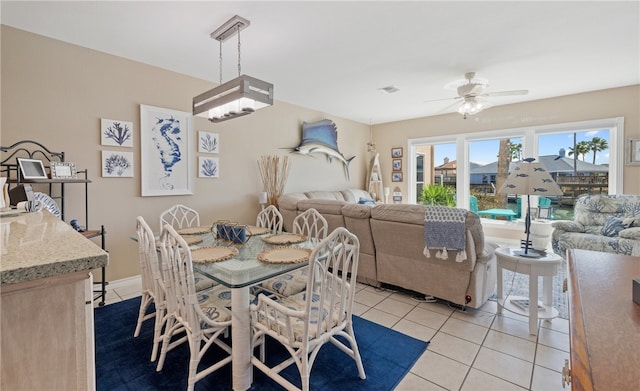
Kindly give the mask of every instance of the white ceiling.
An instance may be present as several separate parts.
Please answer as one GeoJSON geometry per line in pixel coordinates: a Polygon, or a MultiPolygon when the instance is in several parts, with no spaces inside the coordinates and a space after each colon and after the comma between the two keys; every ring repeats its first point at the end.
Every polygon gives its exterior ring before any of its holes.
{"type": "MultiPolygon", "coordinates": [[[[491,98],[493,105],[506,104],[615,87],[640,84],[640,1],[622,2],[488,2],[482,1],[460,2],[387,2],[371,1],[341,2],[210,2],[187,2],[1,1],[0,17],[3,24],[126,58],[215,82],[219,81],[218,42],[209,37],[210,33],[236,14],[250,20],[251,26],[241,33],[242,73],[274,83],[276,99],[361,122],[374,124],[439,114],[454,101],[424,102],[429,100],[454,97],[450,82],[463,79],[464,72],[473,71],[490,82],[486,92],[522,89],[529,89],[529,95],[491,98]],[[377,89],[393,85],[400,90],[393,94],[383,94],[377,89]]],[[[223,44],[223,82],[237,76],[237,40],[233,38],[223,44]]]]}

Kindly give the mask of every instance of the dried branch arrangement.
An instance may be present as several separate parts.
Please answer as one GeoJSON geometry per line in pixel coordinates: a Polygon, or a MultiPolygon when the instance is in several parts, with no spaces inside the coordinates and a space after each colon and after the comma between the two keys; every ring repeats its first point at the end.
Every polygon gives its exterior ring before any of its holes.
{"type": "Polygon", "coordinates": [[[287,156],[282,157],[275,155],[262,155],[258,161],[259,170],[263,184],[263,188],[267,195],[268,204],[277,206],[277,198],[283,194],[285,184],[287,180],[290,163],[287,156]]]}

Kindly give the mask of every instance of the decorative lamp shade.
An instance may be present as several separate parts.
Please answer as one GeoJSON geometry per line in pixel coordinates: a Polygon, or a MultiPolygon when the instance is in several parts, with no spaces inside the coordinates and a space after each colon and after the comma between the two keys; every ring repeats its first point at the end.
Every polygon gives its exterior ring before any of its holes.
{"type": "Polygon", "coordinates": [[[534,158],[529,158],[517,163],[515,167],[509,174],[508,178],[498,191],[499,194],[509,194],[532,195],[542,196],[563,195],[562,191],[541,163],[533,163],[534,158]]]}
{"type": "Polygon", "coordinates": [[[242,75],[234,79],[210,90],[193,98],[193,115],[207,118],[212,122],[217,123],[249,114],[259,109],[273,105],[273,84],[246,75],[242,75]]]}

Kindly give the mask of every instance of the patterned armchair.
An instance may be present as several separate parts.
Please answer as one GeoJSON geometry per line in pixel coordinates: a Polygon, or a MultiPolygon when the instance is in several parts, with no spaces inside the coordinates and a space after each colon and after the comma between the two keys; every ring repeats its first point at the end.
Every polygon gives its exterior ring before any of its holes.
{"type": "Polygon", "coordinates": [[[627,255],[640,256],[640,195],[586,195],[581,197],[576,201],[573,221],[559,221],[552,224],[555,229],[552,235],[552,244],[554,252],[565,258],[567,249],[581,249],[627,255]]]}

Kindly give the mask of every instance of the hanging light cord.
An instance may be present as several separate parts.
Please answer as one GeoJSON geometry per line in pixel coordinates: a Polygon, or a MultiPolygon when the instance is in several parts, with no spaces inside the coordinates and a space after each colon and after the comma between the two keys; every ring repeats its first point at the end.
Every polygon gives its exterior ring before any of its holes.
{"type": "MultiPolygon", "coordinates": [[[[240,25],[236,25],[235,28],[237,32],[238,40],[237,48],[238,52],[238,76],[241,76],[241,48],[240,29],[240,25]]],[[[222,44],[223,40],[218,38],[219,44],[219,74],[220,84],[222,84],[223,76],[222,77],[223,71],[223,63],[222,48],[222,44]]]]}
{"type": "Polygon", "coordinates": [[[235,28],[237,29],[238,41],[238,76],[241,76],[241,48],[240,31],[240,27],[239,25],[235,28]]]}
{"type": "Polygon", "coordinates": [[[219,74],[220,84],[222,84],[222,67],[223,63],[222,56],[222,40],[219,40],[219,74]]]}

